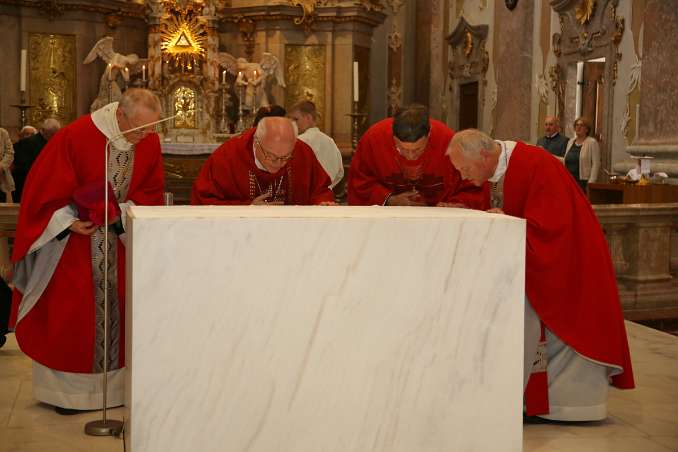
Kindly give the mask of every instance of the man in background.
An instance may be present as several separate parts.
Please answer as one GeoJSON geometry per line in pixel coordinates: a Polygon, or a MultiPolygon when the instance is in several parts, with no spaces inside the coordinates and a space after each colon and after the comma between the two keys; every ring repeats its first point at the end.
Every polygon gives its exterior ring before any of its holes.
{"type": "Polygon", "coordinates": [[[30,125],[25,125],[27,126],[22,127],[18,135],[20,140],[27,138],[37,133],[38,131],[36,128],[30,125]]]}
{"type": "Polygon", "coordinates": [[[44,121],[40,131],[16,142],[14,145],[14,166],[12,172],[15,184],[15,190],[13,196],[14,202],[19,203],[25,182],[26,178],[33,163],[49,140],[61,127],[59,121],[53,118],[49,118],[44,121]]]}
{"type": "Polygon", "coordinates": [[[298,103],[292,106],[288,115],[297,125],[299,133],[298,139],[304,142],[310,146],[322,166],[330,177],[331,181],[330,188],[334,188],[341,180],[344,174],[343,162],[341,153],[333,139],[324,133],[318,128],[316,123],[318,116],[315,104],[306,100],[298,103]]]}
{"type": "Polygon", "coordinates": [[[558,157],[563,157],[565,153],[569,138],[560,133],[560,126],[559,119],[554,116],[548,116],[545,118],[544,127],[545,135],[538,140],[537,145],[545,149],[552,154],[558,157]]]}

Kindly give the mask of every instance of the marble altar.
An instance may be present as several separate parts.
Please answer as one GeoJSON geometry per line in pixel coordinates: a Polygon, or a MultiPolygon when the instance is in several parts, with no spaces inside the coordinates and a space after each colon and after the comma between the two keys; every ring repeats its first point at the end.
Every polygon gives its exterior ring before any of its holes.
{"type": "Polygon", "coordinates": [[[127,380],[126,403],[126,450],[138,451],[383,451],[396,452],[522,450],[522,365],[525,225],[523,220],[463,209],[358,207],[174,207],[131,207],[128,218],[126,341],[127,380]]]}

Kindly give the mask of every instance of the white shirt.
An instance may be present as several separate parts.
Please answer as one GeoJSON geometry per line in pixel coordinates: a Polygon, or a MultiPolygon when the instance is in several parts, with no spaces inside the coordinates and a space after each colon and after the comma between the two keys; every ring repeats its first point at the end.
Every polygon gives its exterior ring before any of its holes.
{"type": "Polygon", "coordinates": [[[331,179],[331,183],[330,188],[333,188],[342,178],[344,174],[343,162],[341,154],[334,140],[330,137],[322,132],[316,127],[310,127],[297,138],[309,145],[315,154],[318,160],[331,179]]]}
{"type": "Polygon", "coordinates": [[[490,182],[494,183],[498,182],[505,173],[507,169],[508,165],[512,152],[515,147],[517,143],[514,141],[503,141],[495,140],[501,147],[501,153],[499,157],[498,164],[494,174],[489,180],[490,182]]]}

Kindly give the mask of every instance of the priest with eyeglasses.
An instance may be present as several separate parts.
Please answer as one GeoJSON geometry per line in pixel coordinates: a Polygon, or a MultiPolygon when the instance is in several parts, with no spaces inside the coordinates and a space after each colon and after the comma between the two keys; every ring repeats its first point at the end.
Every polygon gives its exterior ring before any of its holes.
{"type": "Polygon", "coordinates": [[[224,143],[208,158],[194,183],[191,199],[192,205],[334,205],[334,195],[329,188],[331,181],[310,147],[297,138],[297,130],[292,121],[283,117],[266,117],[261,120],[257,126],[224,143]]]}

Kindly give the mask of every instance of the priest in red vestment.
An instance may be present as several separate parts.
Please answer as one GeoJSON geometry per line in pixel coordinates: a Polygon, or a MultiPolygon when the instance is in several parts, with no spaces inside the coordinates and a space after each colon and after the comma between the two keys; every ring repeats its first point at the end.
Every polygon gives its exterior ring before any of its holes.
{"type": "Polygon", "coordinates": [[[542,148],[512,141],[496,141],[480,131],[470,129],[457,133],[451,141],[447,155],[463,176],[479,186],[489,181],[503,187],[503,200],[499,199],[496,211],[526,219],[526,267],[525,370],[524,377],[526,414],[562,421],[592,421],[606,418],[608,382],[621,389],[630,389],[635,386],[626,334],[614,272],[606,240],[592,208],[585,195],[560,161],[542,148]]]}
{"type": "Polygon", "coordinates": [[[361,138],[351,163],[348,180],[348,204],[353,205],[434,206],[463,206],[476,209],[487,209],[489,205],[489,192],[487,184],[477,187],[461,178],[459,173],[445,156],[447,146],[454,132],[441,122],[429,118],[428,111],[425,106],[414,104],[401,109],[393,118],[385,119],[373,125],[361,138]]]}
{"type": "Polygon", "coordinates": [[[191,204],[198,205],[325,205],[334,204],[334,196],[329,187],[332,182],[308,145],[297,139],[297,131],[292,121],[283,117],[265,117],[259,123],[256,129],[252,128],[237,137],[230,139],[218,148],[207,160],[193,185],[191,204]]]}
{"type": "Polygon", "coordinates": [[[158,120],[161,109],[159,99],[148,90],[128,89],[119,100],[75,121],[58,132],[47,144],[34,164],[25,184],[19,215],[13,253],[15,265],[14,319],[18,344],[33,361],[33,391],[38,400],[55,406],[60,414],[73,414],[74,410],[86,410],[102,408],[101,374],[103,370],[104,322],[108,322],[108,405],[117,406],[124,402],[124,353],[125,239],[124,229],[125,205],[161,205],[163,198],[164,180],[159,139],[153,128],[140,126],[158,120]],[[109,201],[109,228],[103,228],[104,156],[107,140],[111,140],[108,165],[109,201]],[[109,245],[109,300],[108,318],[104,318],[103,290],[104,274],[103,247],[106,240],[109,245]]]}

